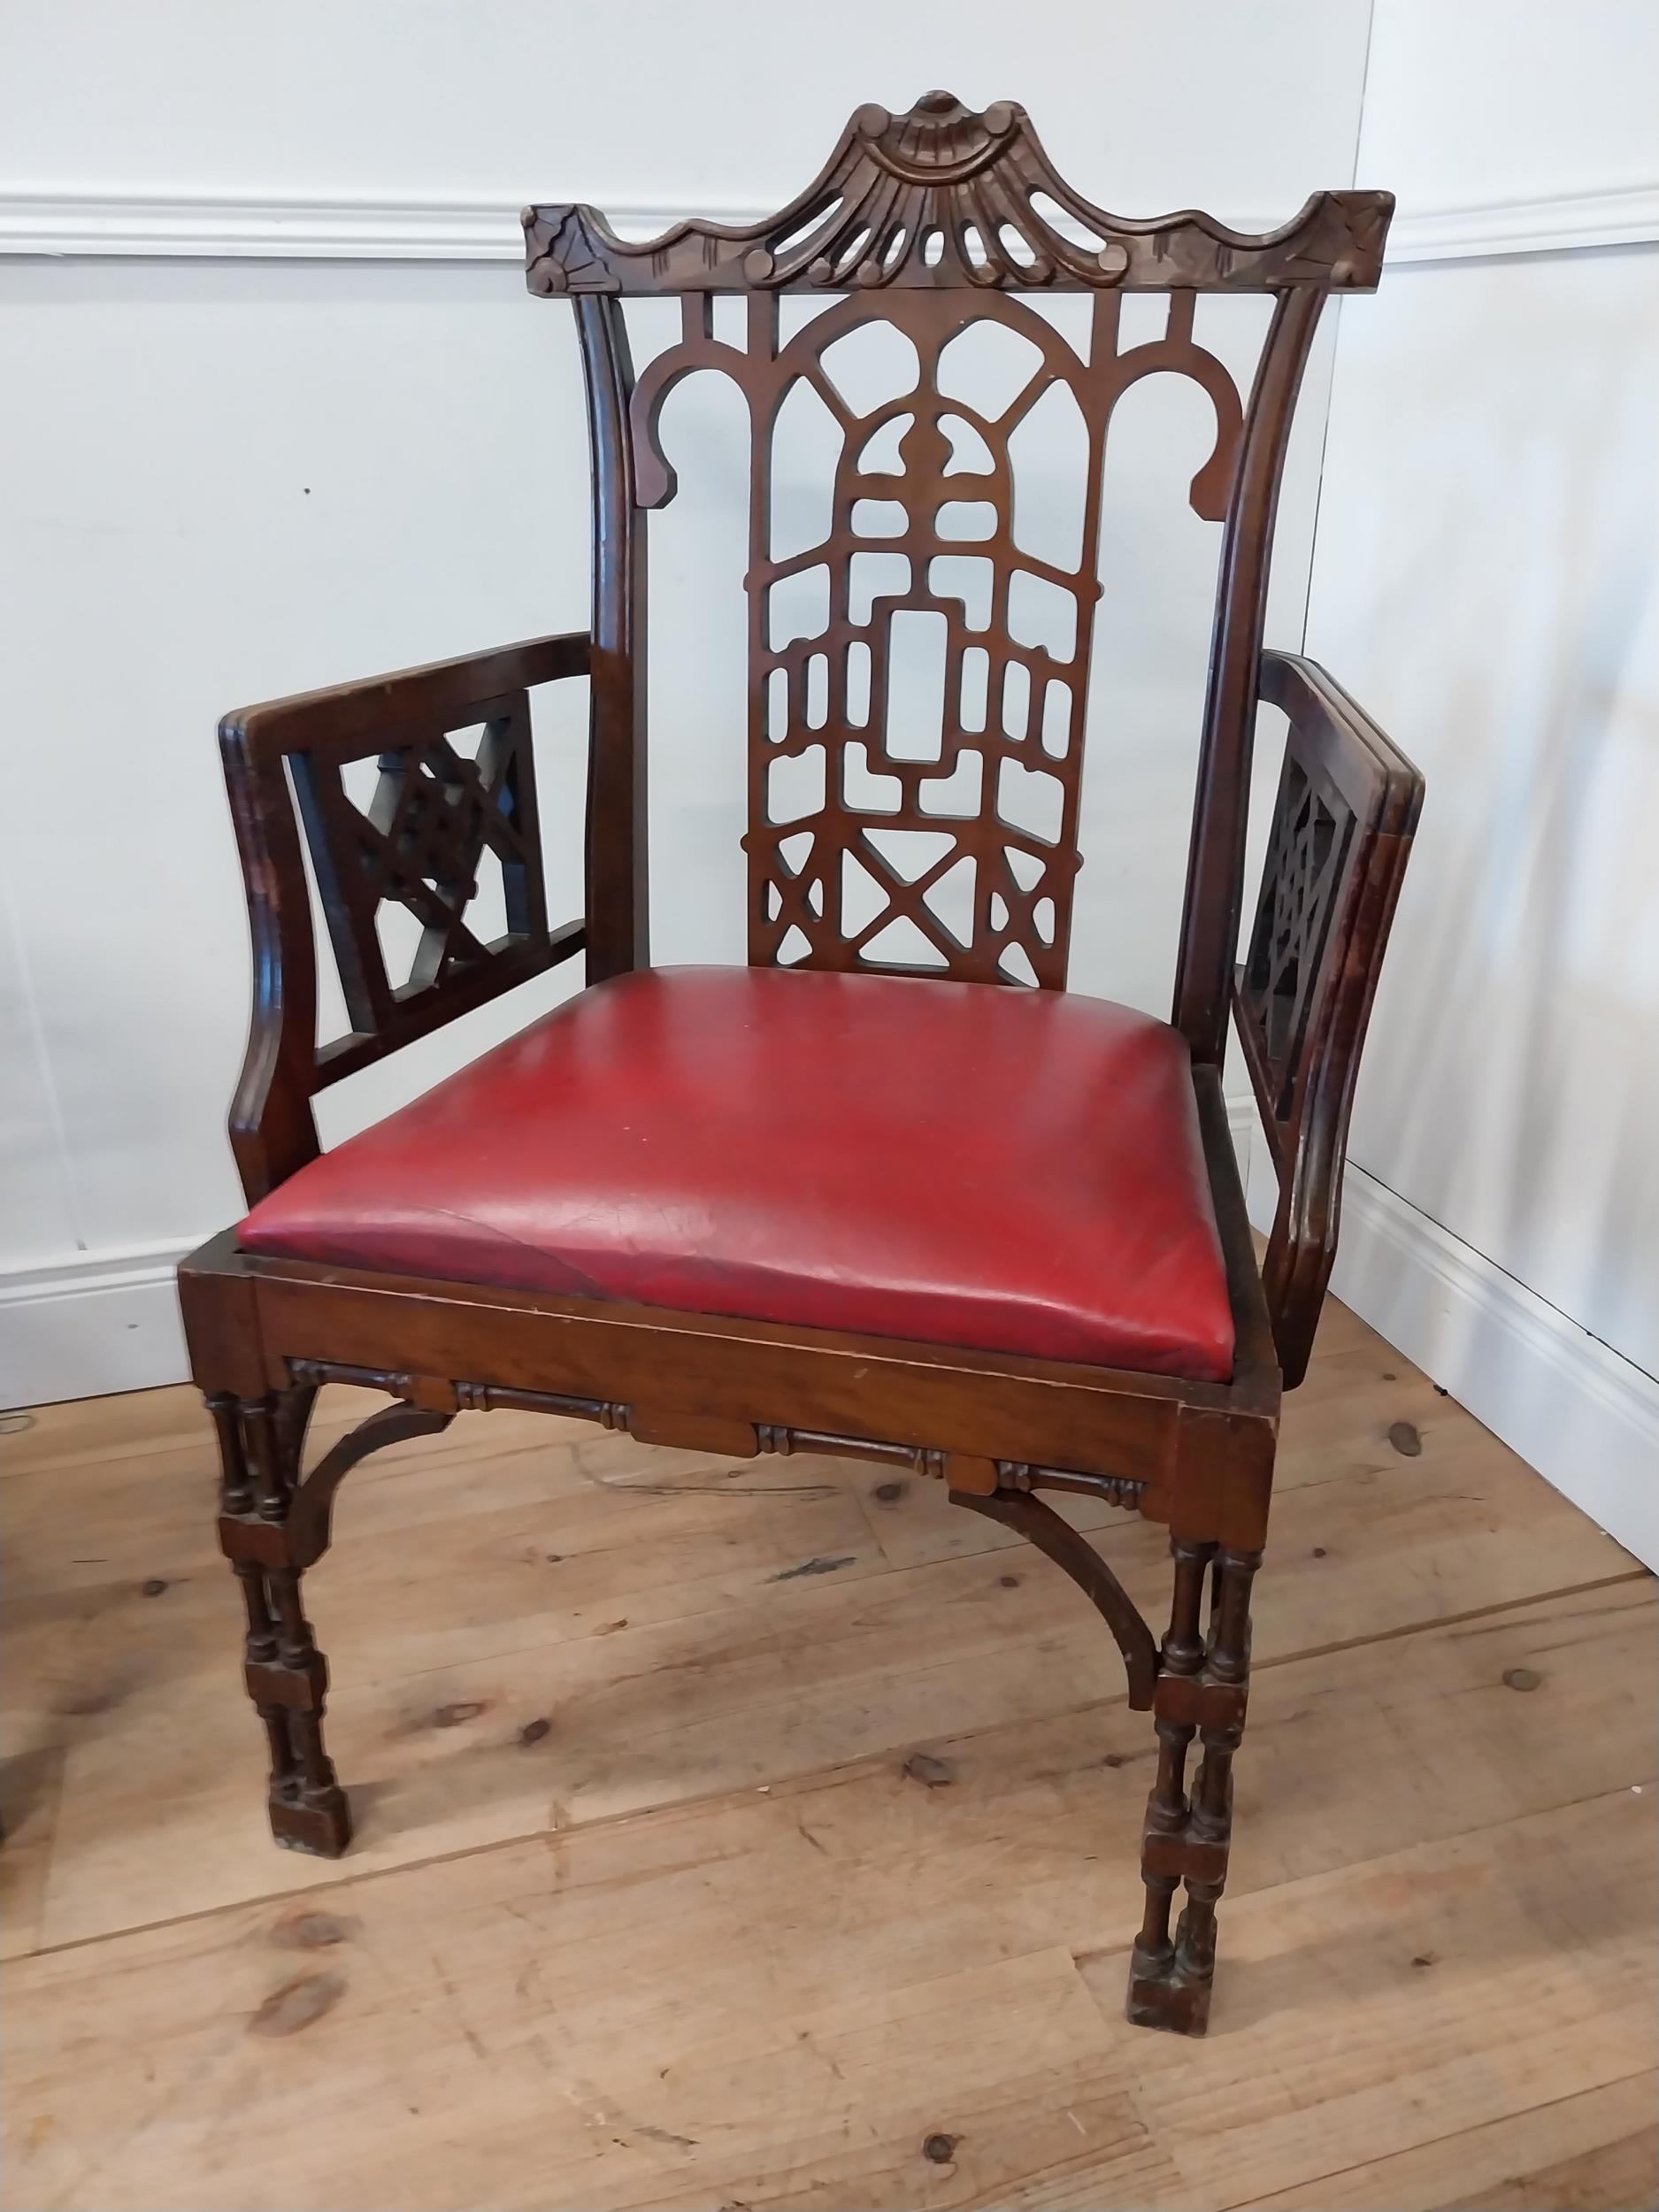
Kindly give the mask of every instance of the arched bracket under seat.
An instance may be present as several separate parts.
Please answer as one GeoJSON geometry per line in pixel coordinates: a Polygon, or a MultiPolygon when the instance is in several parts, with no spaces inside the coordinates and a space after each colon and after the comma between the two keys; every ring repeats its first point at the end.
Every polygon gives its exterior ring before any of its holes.
{"type": "Polygon", "coordinates": [[[301,1573],[317,1562],[328,1548],[334,1496],[344,1476],[370,1454],[398,1442],[443,1432],[455,1417],[403,1402],[380,1409],[338,1440],[294,1492],[287,1519],[290,1565],[301,1573]]]}
{"type": "Polygon", "coordinates": [[[999,1490],[986,1495],[951,1489],[952,1501],[998,1521],[1022,1535],[1066,1572],[1089,1599],[1109,1626],[1124,1658],[1128,1683],[1128,1703],[1133,1710],[1151,1710],[1158,1664],[1157,1647],[1150,1630],[1098,1552],[1046,1502],[1033,1494],[999,1490]]]}

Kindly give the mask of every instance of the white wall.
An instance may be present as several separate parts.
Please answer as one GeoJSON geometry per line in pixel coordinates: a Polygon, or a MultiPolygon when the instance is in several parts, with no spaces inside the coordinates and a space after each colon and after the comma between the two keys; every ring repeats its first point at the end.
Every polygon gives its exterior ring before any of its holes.
{"type": "MultiPolygon", "coordinates": [[[[589,197],[654,230],[675,212],[765,212],[805,183],[854,106],[873,96],[898,107],[941,80],[972,102],[1018,94],[1064,171],[1128,214],[1196,203],[1253,227],[1282,219],[1313,189],[1351,181],[1366,37],[1365,0],[1286,0],[1264,15],[1214,0],[1183,13],[1043,0],[1023,12],[1015,42],[992,0],[904,9],[852,0],[826,36],[817,17],[742,0],[690,9],[655,0],[603,9],[504,0],[262,8],[247,0],[15,0],[0,31],[0,359],[6,454],[0,585],[10,641],[0,658],[13,807],[0,850],[10,895],[0,944],[0,1402],[37,1400],[165,1379],[183,1371],[169,1275],[175,1256],[240,1210],[222,1122],[245,1031],[249,968],[240,887],[212,735],[229,705],[587,621],[587,449],[569,310],[524,293],[516,209],[527,198],[589,197]]],[[[1180,505],[1204,411],[1190,388],[1138,390],[1112,468],[1137,516],[1156,488],[1166,520],[1119,573],[1101,623],[1110,664],[1092,733],[1077,979],[1165,1010],[1179,907],[1215,534],[1180,505]]],[[[675,397],[666,424],[683,494],[653,525],[657,956],[741,958],[741,551],[732,396],[712,383],[675,397]]],[[[366,1118],[567,986],[560,978],[326,1096],[325,1135],[366,1118]]],[[[1329,359],[1329,337],[1310,381],[1285,503],[1272,634],[1300,638],[1329,359]]],[[[572,884],[580,698],[540,718],[556,880],[572,884]]],[[[1208,326],[1217,344],[1240,349],[1263,303],[1240,302],[1208,326]]]]}
{"type": "MultiPolygon", "coordinates": [[[[238,702],[583,622],[587,550],[558,508],[580,465],[580,426],[563,455],[526,434],[543,404],[580,406],[574,364],[494,269],[73,262],[0,266],[0,376],[12,413],[0,597],[10,616],[4,706],[11,800],[3,852],[12,930],[2,1087],[4,1265],[22,1271],[0,1317],[11,1390],[34,1395],[152,1380],[179,1363],[168,1259],[240,1210],[222,1121],[245,1030],[250,982],[246,929],[213,733],[218,715],[238,702]]],[[[549,745],[549,822],[574,823],[579,782],[549,745]]],[[[372,1076],[334,1095],[364,1116],[377,1082],[372,1076]]],[[[574,838],[566,836],[558,873],[574,884],[574,838]]],[[[574,768],[579,733],[566,726],[564,758],[574,768]]]]}
{"type": "Polygon", "coordinates": [[[1149,211],[1199,204],[1227,217],[1289,215],[1316,184],[1339,180],[1351,170],[1367,25],[1363,5],[1288,0],[1248,13],[1223,0],[1196,0],[1177,22],[1141,0],[1028,0],[1015,22],[991,0],[842,0],[831,18],[759,0],[631,0],[610,8],[569,0],[290,0],[281,9],[236,0],[12,0],[0,46],[0,137],[6,181],[20,192],[502,204],[578,195],[599,204],[770,210],[802,188],[855,107],[873,97],[897,110],[941,82],[973,105],[1011,96],[1027,106],[1063,173],[1125,189],[1149,211]]]}
{"type": "Polygon", "coordinates": [[[1525,234],[1566,250],[1397,263],[1369,314],[1342,315],[1307,629],[1310,650],[1332,666],[1425,769],[1428,797],[1371,1034],[1355,1121],[1339,1289],[1395,1342],[1653,1565],[1659,1555],[1659,543],[1653,521],[1659,438],[1654,379],[1659,352],[1659,180],[1651,101],[1659,79],[1659,13],[1627,0],[1573,7],[1377,0],[1362,143],[1361,171],[1399,193],[1403,238],[1440,253],[1453,226],[1424,218],[1449,208],[1512,245],[1525,234]],[[1646,223],[1647,244],[1605,244],[1646,223]]]}

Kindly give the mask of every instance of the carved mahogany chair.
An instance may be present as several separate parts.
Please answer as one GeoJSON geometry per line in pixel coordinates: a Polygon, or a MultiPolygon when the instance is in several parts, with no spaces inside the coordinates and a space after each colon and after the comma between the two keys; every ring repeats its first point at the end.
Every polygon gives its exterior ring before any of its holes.
{"type": "Polygon", "coordinates": [[[270,1737],[270,1819],[280,1843],[334,1855],[351,1830],[321,1731],[326,1671],[302,1609],[301,1578],[325,1551],[340,1480],[372,1450],[501,1405],[588,1417],[648,1441],[741,1456],[803,1448],[911,1466],[1045,1551],[1103,1616],[1160,1746],[1144,1831],[1145,1919],[1133,1951],[1129,2018],[1190,2032],[1205,2027],[1248,1671],[1250,1589],[1266,1532],[1281,1388],[1302,1379],[1333,1255],[1348,1115],[1368,1011],[1421,797],[1417,772],[1318,667],[1260,646],[1276,498],[1297,385],[1326,295],[1375,287],[1392,201],[1382,193],[1322,193],[1279,231],[1247,237],[1195,212],[1126,222],[1088,204],[1057,177],[1017,105],[975,113],[935,93],[902,118],[861,109],[817,182],[772,220],[741,228],[692,222],[638,245],[579,205],[526,211],[529,288],[574,301],[587,381],[595,492],[593,628],[246,710],[219,733],[252,918],[256,1006],[230,1133],[251,1211],[180,1271],[192,1361],[223,1448],[222,1541],[247,1600],[246,1686],[270,1737]],[[1213,402],[1217,436],[1191,504],[1223,526],[1217,606],[1171,1022],[1064,992],[1105,440],[1115,403],[1151,372],[1189,375],[1213,402]],[[733,379],[751,417],[747,968],[652,968],[647,941],[643,513],[673,495],[655,426],[670,388],[703,366],[733,379]],[[321,1155],[311,1102],[319,1089],[578,954],[584,990],[384,1123],[321,1155]],[[591,681],[585,893],[580,918],[549,926],[526,695],[584,672],[591,681]],[[1055,386],[1071,394],[1087,434],[1081,541],[1065,566],[1029,552],[1011,496],[1010,436],[1055,386]],[[787,395],[803,380],[842,434],[827,535],[784,556],[771,532],[772,433],[787,395]],[[1160,1644],[1095,1551],[1043,1499],[1048,1490],[1099,1495],[1170,1528],[1173,1610],[1160,1644]],[[1223,1104],[1222,1060],[1232,1010],[1281,1189],[1259,1272],[1223,1104]],[[1253,730],[1259,700],[1283,709],[1290,731],[1256,915],[1237,966],[1253,730]],[[1000,414],[941,389],[943,349],[987,319],[1029,341],[1035,367],[1000,414]],[[833,342],[874,318],[904,334],[919,364],[912,389],[862,416],[834,383],[833,342]],[[1271,293],[1271,321],[1248,401],[1193,332],[1196,293],[1271,293]],[[918,614],[945,634],[942,705],[918,722],[892,681],[895,641],[918,614]],[[394,1399],[305,1470],[307,1412],[326,1380],[372,1385],[394,1399]],[[302,833],[342,982],[350,1031],[318,1044],[314,935],[302,833]],[[634,378],[621,302],[680,295],[682,335],[634,378]],[[375,930],[383,901],[421,925],[411,973],[395,981],[375,930]],[[505,933],[481,941],[465,915],[488,855],[504,883],[505,933]],[[1121,295],[1168,293],[1164,335],[1120,347],[1121,295]],[[1064,606],[1065,636],[1032,644],[1015,604],[1033,580],[1064,606]],[[775,619],[778,588],[814,570],[821,605],[804,635],[775,619]],[[1029,303],[1053,291],[1084,295],[1091,328],[1080,349],[1029,303]],[[858,583],[872,543],[900,564],[885,594],[858,583]],[[743,345],[714,335],[717,296],[742,300],[743,345]],[[346,769],[379,762],[366,811],[349,801],[346,769]],[[976,502],[985,535],[968,543],[941,510],[976,502]],[[780,297],[822,303],[785,339],[780,297]],[[946,565],[982,557],[983,603],[946,565]]]}

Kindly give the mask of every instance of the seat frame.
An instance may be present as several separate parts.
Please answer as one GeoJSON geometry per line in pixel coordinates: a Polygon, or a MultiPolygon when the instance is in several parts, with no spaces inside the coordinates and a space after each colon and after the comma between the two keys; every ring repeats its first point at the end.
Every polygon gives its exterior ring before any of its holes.
{"type": "Polygon", "coordinates": [[[1281,1389],[1302,1379],[1334,1254],[1348,1118],[1371,1001],[1422,794],[1417,772],[1320,669],[1260,645],[1271,523],[1296,380],[1325,292],[1375,285],[1390,205],[1386,195],[1320,195],[1283,231],[1248,240],[1201,216],[1128,225],[1088,206],[1056,179],[1017,108],[975,116],[933,94],[906,119],[862,110],[819,182],[768,225],[683,227],[648,250],[615,239],[591,209],[526,211],[531,289],[576,294],[588,381],[596,501],[593,631],[552,637],[243,710],[221,724],[221,745],[249,899],[256,974],[251,1033],[230,1136],[250,1203],[319,1155],[311,1099],[322,1087],[579,953],[590,983],[647,964],[642,538],[629,409],[634,386],[618,303],[624,290],[806,290],[849,273],[823,236],[825,189],[875,144],[948,234],[941,268],[907,255],[875,281],[1015,288],[1039,281],[1274,290],[1279,303],[1233,476],[1177,988],[1236,1334],[1233,1379],[1225,1384],[253,1256],[227,1230],[182,1263],[179,1284],[193,1371],[219,1434],[223,1471],[219,1536],[247,1601],[245,1686],[269,1737],[271,1825],[279,1843],[329,1856],[347,1848],[351,1820],[321,1732],[328,1672],[302,1607],[301,1578],[326,1553],[340,1482],[371,1451],[446,1428],[458,1412],[508,1406],[592,1420],[643,1441],[742,1457],[803,1449],[893,1463],[941,1480],[953,1501],[1015,1529],[1065,1571],[1102,1615],[1124,1658],[1130,1705],[1153,1713],[1159,1755],[1142,1836],[1146,1913],[1132,1954],[1128,2018],[1193,2033],[1206,2027],[1231,1825],[1232,1771],[1248,1701],[1250,1589],[1266,1538],[1281,1389]],[[584,674],[591,681],[586,890],[580,918],[549,926],[528,749],[528,693],[584,674]],[[918,130],[933,124],[984,157],[966,173],[1035,179],[1107,242],[1078,276],[1064,235],[976,274],[933,164],[910,159],[918,130]],[[1157,1640],[1096,1551],[1043,1498],[1055,1490],[1098,1496],[1169,1528],[1174,1580],[1168,1631],[1157,1640]],[[1259,1271],[1221,1085],[1228,1008],[1236,1019],[1281,1195],[1259,1271]],[[1236,964],[1250,729],[1258,699],[1285,710],[1289,736],[1246,958],[1236,964]],[[330,1380],[373,1386],[392,1400],[308,1467],[305,1436],[316,1390],[330,1380]],[[316,956],[302,824],[345,987],[351,1032],[316,1044],[316,956]],[[372,953],[373,910],[382,894],[413,907],[426,931],[411,983],[394,990],[372,953]],[[480,946],[460,920],[487,843],[503,863],[509,931],[480,946]],[[342,811],[341,764],[378,755],[383,781],[367,834],[342,811]],[[780,248],[806,212],[821,224],[813,257],[780,248]],[[477,764],[450,748],[447,732],[488,726],[477,764]]]}

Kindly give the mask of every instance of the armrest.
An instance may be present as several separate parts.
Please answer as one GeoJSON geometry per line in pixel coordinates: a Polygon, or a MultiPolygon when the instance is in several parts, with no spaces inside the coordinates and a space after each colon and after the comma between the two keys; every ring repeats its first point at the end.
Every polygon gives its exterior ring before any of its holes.
{"type": "Polygon", "coordinates": [[[1262,656],[1260,697],[1286,712],[1290,726],[1258,901],[1245,958],[1235,973],[1233,1009],[1280,1191],[1262,1274],[1286,1386],[1302,1379],[1336,1248],[1349,1114],[1362,1048],[1394,908],[1422,803],[1421,773],[1316,663],[1271,650],[1262,656]]]}
{"type": "Polygon", "coordinates": [[[589,639],[572,633],[242,709],[220,722],[220,746],[248,898],[253,948],[254,990],[250,1039],[229,1123],[232,1146],[250,1203],[318,1154],[311,1099],[317,1091],[582,950],[585,923],[549,929],[526,695],[531,687],[588,670],[589,639]],[[316,1041],[316,955],[302,829],[335,956],[351,1029],[320,1048],[316,1041]],[[499,860],[505,893],[506,933],[485,943],[466,928],[464,915],[487,851],[499,860]],[[389,977],[375,920],[383,900],[403,904],[423,926],[411,974],[399,982],[389,977]],[[378,759],[378,782],[365,810],[347,795],[343,772],[350,763],[378,759]],[[475,758],[451,734],[483,725],[475,758]]]}

